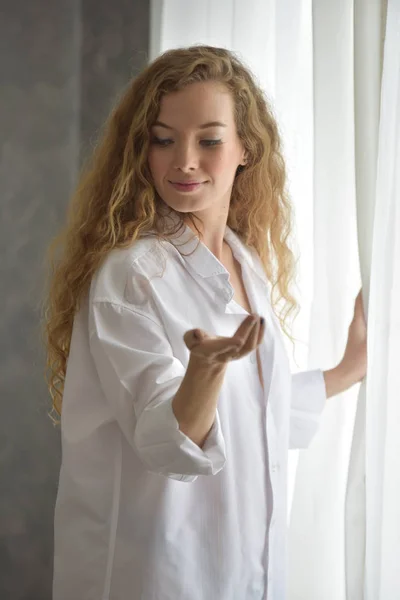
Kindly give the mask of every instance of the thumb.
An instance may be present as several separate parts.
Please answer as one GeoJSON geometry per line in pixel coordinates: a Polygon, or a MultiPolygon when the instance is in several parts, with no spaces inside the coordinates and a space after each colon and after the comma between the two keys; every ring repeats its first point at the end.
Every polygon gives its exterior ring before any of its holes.
{"type": "Polygon", "coordinates": [[[191,350],[197,345],[207,338],[207,335],[200,329],[196,329],[188,331],[184,334],[184,341],[188,349],[191,350]]]}

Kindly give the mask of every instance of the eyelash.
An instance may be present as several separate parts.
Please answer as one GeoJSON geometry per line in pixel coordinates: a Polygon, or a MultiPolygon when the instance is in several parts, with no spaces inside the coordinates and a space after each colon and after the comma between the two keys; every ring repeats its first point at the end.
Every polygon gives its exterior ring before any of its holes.
{"type": "MultiPolygon", "coordinates": [[[[162,147],[166,147],[172,143],[174,141],[168,138],[166,139],[156,138],[158,137],[153,137],[151,142],[162,147]]],[[[202,140],[201,143],[205,145],[207,147],[213,147],[222,143],[222,140],[218,139],[219,140],[202,140]]]]}

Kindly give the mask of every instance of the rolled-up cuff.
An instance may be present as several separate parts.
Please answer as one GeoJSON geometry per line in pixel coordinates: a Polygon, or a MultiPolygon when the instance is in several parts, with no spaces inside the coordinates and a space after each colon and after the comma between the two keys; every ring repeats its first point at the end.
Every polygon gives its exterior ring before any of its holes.
{"type": "Polygon", "coordinates": [[[165,401],[154,407],[146,408],[140,416],[137,423],[134,438],[135,446],[139,455],[149,470],[182,481],[194,481],[198,475],[216,475],[223,467],[226,460],[224,439],[222,434],[218,412],[213,425],[201,449],[190,438],[180,431],[178,422],[173,412],[172,401],[165,401]]]}
{"type": "Polygon", "coordinates": [[[310,444],[319,427],[320,422],[323,410],[325,406],[327,397],[324,377],[322,370],[313,370],[298,373],[292,376],[292,389],[290,423],[290,432],[289,447],[292,449],[302,449],[307,448],[310,444]]]}

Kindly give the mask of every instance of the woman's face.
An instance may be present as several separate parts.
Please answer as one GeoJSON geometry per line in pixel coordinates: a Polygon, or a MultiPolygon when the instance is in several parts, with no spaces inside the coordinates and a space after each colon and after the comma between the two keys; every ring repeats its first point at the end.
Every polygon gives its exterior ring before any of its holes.
{"type": "Polygon", "coordinates": [[[245,152],[236,130],[233,100],[228,90],[221,84],[214,82],[193,83],[182,90],[168,94],[162,98],[158,118],[150,133],[149,165],[156,189],[159,195],[167,205],[179,212],[194,212],[208,210],[229,208],[232,187],[237,167],[245,162],[245,152]]]}

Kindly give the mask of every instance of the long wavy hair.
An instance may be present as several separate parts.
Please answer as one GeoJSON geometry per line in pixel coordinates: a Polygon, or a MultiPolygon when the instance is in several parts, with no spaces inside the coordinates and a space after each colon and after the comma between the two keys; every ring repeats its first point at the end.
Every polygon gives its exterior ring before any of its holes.
{"type": "MultiPolygon", "coordinates": [[[[285,189],[285,168],[277,124],[267,100],[250,72],[234,53],[225,49],[201,45],[167,51],[151,63],[130,83],[106,122],[101,138],[84,169],[70,203],[66,225],[49,248],[49,277],[44,306],[44,333],[47,350],[46,376],[52,399],[53,411],[61,416],[62,398],[74,318],[88,292],[93,275],[112,249],[128,247],[149,231],[155,232],[158,239],[168,239],[177,232],[169,230],[163,217],[165,205],[156,193],[147,161],[151,126],[157,120],[161,98],[166,94],[180,90],[194,82],[214,81],[224,84],[232,94],[238,135],[247,152],[247,163],[244,169],[239,168],[234,181],[227,224],[244,242],[258,253],[271,286],[271,300],[284,332],[292,339],[287,325],[288,317],[297,314],[297,304],[289,289],[295,277],[295,261],[289,242],[292,226],[292,208],[285,189]]],[[[192,222],[200,235],[193,213],[177,213],[180,228],[184,217],[192,222]]]]}

